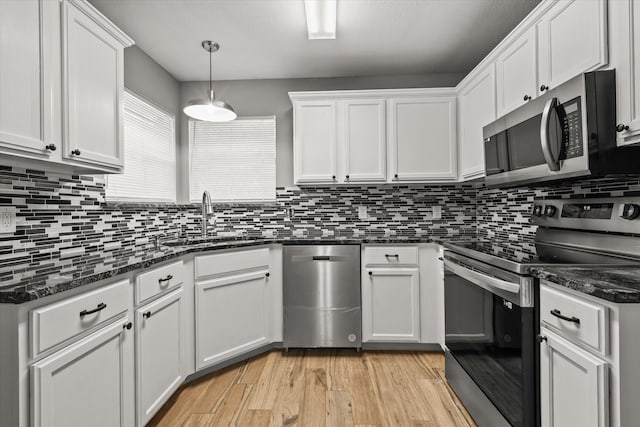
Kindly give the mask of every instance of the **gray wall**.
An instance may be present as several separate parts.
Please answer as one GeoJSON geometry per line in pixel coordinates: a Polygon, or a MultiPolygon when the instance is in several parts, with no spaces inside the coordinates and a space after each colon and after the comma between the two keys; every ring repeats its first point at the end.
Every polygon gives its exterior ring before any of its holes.
{"type": "Polygon", "coordinates": [[[139,95],[161,108],[176,116],[176,125],[179,126],[180,116],[180,84],[176,79],[137,46],[133,46],[125,49],[124,54],[124,83],[126,88],[139,95]]]}
{"type": "MultiPolygon", "coordinates": [[[[277,153],[276,180],[277,186],[293,186],[293,160],[292,155],[293,127],[292,106],[287,93],[293,91],[408,88],[417,87],[453,87],[465,76],[462,74],[432,74],[424,75],[332,78],[218,81],[213,84],[217,97],[232,105],[239,116],[259,116],[276,115],[276,149],[277,153]]],[[[185,105],[190,99],[205,97],[209,82],[183,82],[180,89],[180,105],[185,105]]],[[[188,167],[188,135],[187,116],[181,114],[181,126],[180,149],[183,165],[188,167]]],[[[178,181],[183,194],[188,194],[186,178],[183,173],[183,179],[178,181]]]]}

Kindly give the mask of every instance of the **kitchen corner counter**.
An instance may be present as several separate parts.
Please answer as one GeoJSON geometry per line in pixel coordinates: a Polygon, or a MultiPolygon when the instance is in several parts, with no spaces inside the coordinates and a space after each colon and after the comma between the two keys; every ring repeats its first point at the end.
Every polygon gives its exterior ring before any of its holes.
{"type": "MultiPolygon", "coordinates": [[[[47,276],[11,281],[5,284],[0,284],[0,304],[20,304],[39,299],[137,270],[145,269],[155,265],[187,254],[246,247],[275,244],[297,245],[308,244],[397,244],[440,243],[449,239],[445,236],[382,236],[308,238],[299,238],[295,237],[281,238],[241,238],[230,240],[207,242],[196,244],[167,246],[161,243],[157,248],[150,245],[127,257],[101,259],[97,265],[93,265],[83,270],[78,270],[64,273],[54,272],[47,276]]],[[[451,239],[462,239],[464,236],[452,236],[451,239]]]]}
{"type": "Polygon", "coordinates": [[[617,303],[640,303],[640,266],[628,266],[590,267],[586,266],[566,267],[536,267],[531,270],[531,274],[540,279],[599,298],[617,303]]]}

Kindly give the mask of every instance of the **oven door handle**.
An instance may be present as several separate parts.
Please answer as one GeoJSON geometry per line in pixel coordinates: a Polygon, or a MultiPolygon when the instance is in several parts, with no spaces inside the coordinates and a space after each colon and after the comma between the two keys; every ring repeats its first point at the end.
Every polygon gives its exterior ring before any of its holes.
{"type": "Polygon", "coordinates": [[[497,289],[515,294],[519,294],[521,288],[519,284],[506,281],[469,269],[445,259],[445,267],[454,273],[490,291],[493,289],[497,289]]]}
{"type": "Polygon", "coordinates": [[[560,171],[560,163],[557,155],[552,150],[549,132],[549,128],[552,112],[555,112],[557,107],[559,104],[558,99],[554,97],[548,100],[545,105],[542,116],[540,132],[541,146],[544,158],[548,166],[551,171],[560,171]]]}

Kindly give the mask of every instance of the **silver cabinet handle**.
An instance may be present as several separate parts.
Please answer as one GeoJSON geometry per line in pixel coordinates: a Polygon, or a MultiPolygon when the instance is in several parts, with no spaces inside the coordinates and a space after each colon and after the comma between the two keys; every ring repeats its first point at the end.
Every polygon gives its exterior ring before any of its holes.
{"type": "MultiPolygon", "coordinates": [[[[554,111],[559,104],[558,99],[554,97],[548,100],[544,108],[541,123],[540,133],[541,139],[541,146],[546,163],[551,171],[560,171],[560,166],[559,159],[553,154],[551,147],[551,143],[549,135],[549,127],[552,111],[554,111]]],[[[560,150],[557,150],[559,156],[560,150]]]]}

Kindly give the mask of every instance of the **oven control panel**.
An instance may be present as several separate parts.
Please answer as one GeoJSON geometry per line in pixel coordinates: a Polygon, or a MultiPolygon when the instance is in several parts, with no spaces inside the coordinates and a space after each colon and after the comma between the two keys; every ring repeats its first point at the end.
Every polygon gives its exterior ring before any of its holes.
{"type": "Polygon", "coordinates": [[[531,221],[540,226],[568,228],[596,231],[601,231],[623,233],[633,233],[640,234],[640,197],[611,197],[613,198],[583,199],[551,199],[535,201],[531,211],[531,221]]]}

